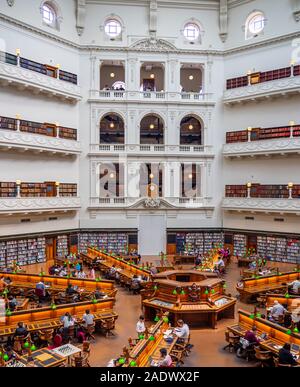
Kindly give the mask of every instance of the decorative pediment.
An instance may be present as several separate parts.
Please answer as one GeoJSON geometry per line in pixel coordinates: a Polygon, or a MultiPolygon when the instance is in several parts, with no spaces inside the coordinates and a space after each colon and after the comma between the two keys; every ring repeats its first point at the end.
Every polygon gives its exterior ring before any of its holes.
{"type": "Polygon", "coordinates": [[[176,51],[176,47],[172,44],[162,39],[151,39],[147,38],[149,39],[143,39],[133,44],[130,48],[135,50],[142,51],[152,51],[165,52],[176,51]]]}
{"type": "Polygon", "coordinates": [[[178,208],[165,200],[161,198],[144,198],[138,201],[128,208],[133,209],[174,209],[178,208]]]}

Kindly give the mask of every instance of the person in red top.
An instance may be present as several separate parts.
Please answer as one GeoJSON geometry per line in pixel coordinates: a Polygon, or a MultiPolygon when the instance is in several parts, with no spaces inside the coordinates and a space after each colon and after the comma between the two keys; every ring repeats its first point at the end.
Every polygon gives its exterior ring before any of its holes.
{"type": "Polygon", "coordinates": [[[257,329],[255,326],[251,329],[253,330],[248,330],[245,334],[244,338],[251,344],[257,344],[257,346],[260,342],[256,335],[257,329]]]}

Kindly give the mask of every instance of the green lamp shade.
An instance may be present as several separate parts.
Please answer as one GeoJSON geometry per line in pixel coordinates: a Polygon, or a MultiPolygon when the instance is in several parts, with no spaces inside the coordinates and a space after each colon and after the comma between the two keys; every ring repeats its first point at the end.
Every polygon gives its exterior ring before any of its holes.
{"type": "Polygon", "coordinates": [[[223,284],[223,288],[226,289],[227,287],[227,285],[225,284],[223,284]]]}
{"type": "Polygon", "coordinates": [[[12,314],[12,312],[8,309],[6,312],[6,316],[11,316],[12,314]]]}
{"type": "Polygon", "coordinates": [[[155,339],[155,338],[152,334],[149,338],[150,341],[154,341],[155,339]]]}
{"type": "Polygon", "coordinates": [[[261,318],[261,313],[257,313],[256,316],[257,318],[261,318]]]}
{"type": "Polygon", "coordinates": [[[181,290],[180,294],[183,295],[185,295],[185,291],[183,290],[181,290]]]}
{"type": "Polygon", "coordinates": [[[177,295],[177,292],[175,288],[173,291],[173,295],[177,295]]]}
{"type": "Polygon", "coordinates": [[[93,304],[97,304],[98,300],[97,299],[93,299],[92,302],[93,304]]]}
{"type": "Polygon", "coordinates": [[[159,288],[155,285],[154,288],[155,291],[159,288]]]}
{"type": "Polygon", "coordinates": [[[157,315],[154,319],[155,322],[158,322],[159,321],[159,317],[157,315]]]}
{"type": "Polygon", "coordinates": [[[139,337],[140,340],[142,340],[146,337],[142,334],[140,334],[139,337]]]}
{"type": "Polygon", "coordinates": [[[125,359],[124,358],[120,358],[118,362],[120,363],[118,364],[124,364],[125,363],[125,359]]]}
{"type": "Polygon", "coordinates": [[[211,294],[214,294],[215,292],[215,290],[213,289],[211,289],[211,294]]]}
{"type": "Polygon", "coordinates": [[[285,298],[290,298],[290,294],[288,293],[286,293],[285,296],[285,298]]]}
{"type": "Polygon", "coordinates": [[[55,304],[54,304],[51,306],[52,310],[56,310],[56,308],[57,308],[55,304]]]}
{"type": "Polygon", "coordinates": [[[169,321],[168,317],[164,317],[163,320],[163,322],[168,323],[169,321]]]}
{"type": "Polygon", "coordinates": [[[3,357],[4,361],[8,361],[9,360],[9,356],[6,354],[5,353],[3,357]]]}
{"type": "Polygon", "coordinates": [[[288,329],[286,332],[286,334],[290,335],[292,333],[291,329],[288,329]]]}
{"type": "Polygon", "coordinates": [[[29,347],[29,343],[27,340],[24,344],[24,348],[28,348],[29,347]]]}
{"type": "Polygon", "coordinates": [[[35,351],[37,349],[35,345],[33,344],[30,349],[32,350],[30,351],[35,351]]]}
{"type": "Polygon", "coordinates": [[[131,361],[130,364],[131,367],[134,367],[138,364],[134,361],[131,361]]]}
{"type": "Polygon", "coordinates": [[[249,318],[250,317],[252,319],[256,318],[255,317],[255,315],[254,314],[250,314],[249,318]]]}
{"type": "Polygon", "coordinates": [[[95,281],[98,282],[101,280],[98,278],[96,278],[95,281]]]}
{"type": "Polygon", "coordinates": [[[208,289],[206,289],[204,293],[204,294],[208,295],[209,293],[208,289]]]}
{"type": "Polygon", "coordinates": [[[298,333],[299,333],[299,330],[296,326],[293,331],[293,332],[298,333]]]}

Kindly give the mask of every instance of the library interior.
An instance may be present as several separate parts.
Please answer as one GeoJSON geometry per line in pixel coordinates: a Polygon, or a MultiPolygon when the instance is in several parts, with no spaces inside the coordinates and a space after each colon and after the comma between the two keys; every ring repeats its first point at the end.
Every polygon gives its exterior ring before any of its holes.
{"type": "Polygon", "coordinates": [[[0,0],[0,367],[264,367],[300,367],[300,0],[140,0],[0,0]]]}

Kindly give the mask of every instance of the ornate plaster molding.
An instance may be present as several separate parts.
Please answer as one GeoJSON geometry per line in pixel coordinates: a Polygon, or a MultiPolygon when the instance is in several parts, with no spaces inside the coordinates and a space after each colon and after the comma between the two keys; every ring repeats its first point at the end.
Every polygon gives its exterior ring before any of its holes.
{"type": "Polygon", "coordinates": [[[266,198],[224,198],[222,204],[222,208],[227,210],[244,211],[248,211],[269,212],[294,213],[300,210],[300,199],[288,199],[266,198]]]}
{"type": "Polygon", "coordinates": [[[76,141],[52,137],[44,136],[36,134],[15,131],[5,130],[0,130],[0,147],[5,146],[9,148],[14,147],[22,148],[26,148],[34,150],[41,150],[55,152],[59,152],[71,154],[79,154],[81,151],[81,147],[80,142],[76,141]]]}
{"type": "Polygon", "coordinates": [[[132,45],[130,47],[131,50],[139,51],[143,51],[168,52],[173,52],[177,51],[176,47],[170,43],[165,40],[161,39],[149,38],[151,39],[143,39],[136,42],[132,45]]]}
{"type": "Polygon", "coordinates": [[[0,198],[0,213],[14,213],[23,212],[56,211],[65,211],[63,210],[71,211],[79,209],[81,206],[80,202],[80,198],[76,197],[37,197],[32,198],[0,198]]]}

